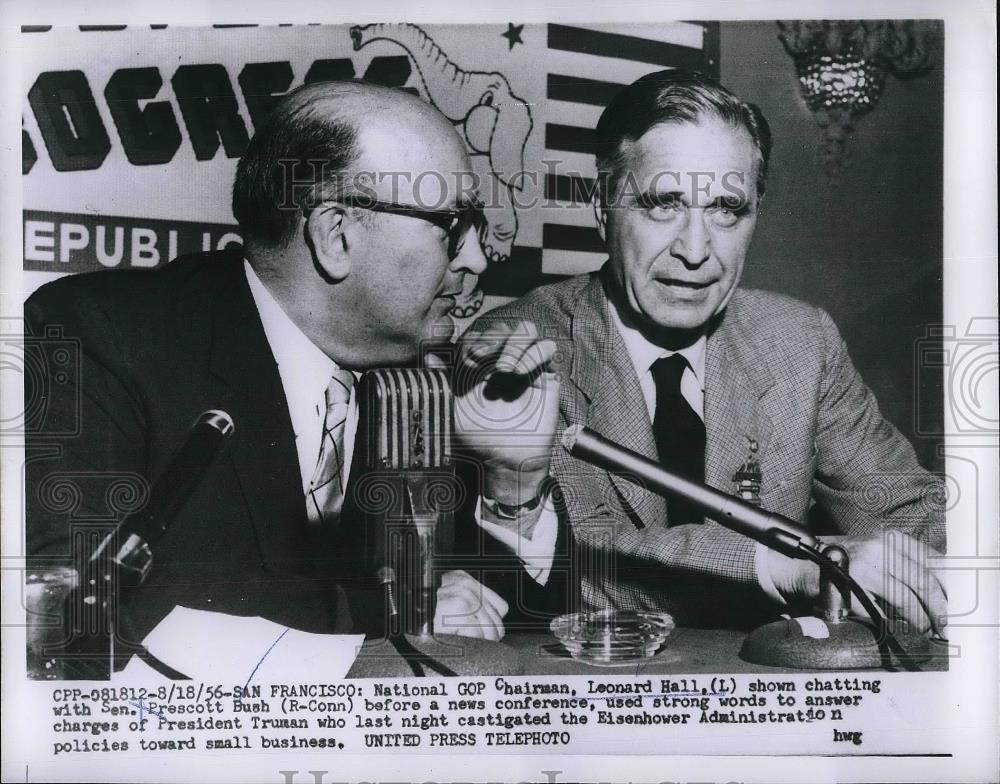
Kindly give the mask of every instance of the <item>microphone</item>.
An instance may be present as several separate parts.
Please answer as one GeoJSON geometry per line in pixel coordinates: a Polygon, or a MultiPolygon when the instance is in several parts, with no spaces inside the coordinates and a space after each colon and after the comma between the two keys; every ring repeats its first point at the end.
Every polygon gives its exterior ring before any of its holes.
{"type": "Polygon", "coordinates": [[[437,554],[451,552],[454,540],[455,461],[452,452],[454,426],[453,399],[448,372],[430,368],[382,368],[365,372],[359,395],[365,415],[359,421],[359,439],[364,445],[362,462],[373,470],[369,478],[378,478],[365,495],[374,503],[364,504],[364,567],[375,572],[378,583],[386,589],[391,622],[404,632],[428,639],[433,633],[435,566],[437,554]]]}
{"type": "Polygon", "coordinates": [[[930,649],[925,635],[895,632],[888,626],[884,614],[849,573],[847,552],[836,544],[825,547],[807,530],[789,518],[764,510],[702,484],[685,479],[664,469],[657,463],[604,437],[581,425],[573,425],[564,431],[561,444],[573,456],[620,475],[645,488],[662,495],[679,496],[722,525],[786,555],[815,562],[820,568],[820,588],[819,617],[814,620],[826,633],[813,636],[805,633],[799,619],[787,619],[764,625],[748,635],[740,651],[741,658],[760,665],[818,669],[857,669],[892,666],[897,662],[910,671],[920,671],[915,663],[930,657],[930,649]],[[851,593],[855,595],[870,617],[872,626],[848,617],[851,593]],[[904,648],[898,635],[908,640],[904,648]]]}
{"type": "Polygon", "coordinates": [[[119,587],[137,587],[143,583],[153,568],[152,546],[163,536],[174,517],[188,500],[234,428],[233,419],[224,411],[208,410],[198,417],[184,443],[160,476],[151,486],[147,503],[141,510],[126,517],[100,543],[80,567],[78,585],[64,601],[64,625],[68,636],[55,656],[63,661],[63,678],[108,680],[116,664],[145,649],[120,638],[117,626],[119,620],[116,607],[119,587]]]}
{"type": "Polygon", "coordinates": [[[572,425],[562,433],[562,446],[573,456],[614,473],[619,474],[639,485],[660,495],[680,497],[696,507],[707,516],[728,528],[792,557],[807,558],[803,550],[818,550],[819,542],[810,532],[789,518],[764,510],[702,484],[681,477],[668,471],[654,461],[607,439],[582,425],[572,425]]]}
{"type": "Polygon", "coordinates": [[[127,517],[104,539],[91,556],[90,561],[93,565],[106,555],[105,550],[115,542],[120,543],[119,549],[110,559],[119,576],[120,583],[134,586],[142,583],[152,569],[153,559],[151,548],[165,533],[170,523],[190,497],[227,439],[235,430],[233,419],[223,410],[209,410],[202,413],[195,422],[186,441],[151,488],[148,502],[141,510],[127,517]]]}

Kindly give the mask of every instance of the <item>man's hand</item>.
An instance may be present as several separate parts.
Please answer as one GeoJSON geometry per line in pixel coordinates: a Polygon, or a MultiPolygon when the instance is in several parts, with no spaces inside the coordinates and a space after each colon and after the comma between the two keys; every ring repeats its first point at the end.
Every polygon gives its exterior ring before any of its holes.
{"type": "Polygon", "coordinates": [[[503,638],[505,630],[502,620],[508,610],[508,605],[497,593],[480,583],[465,571],[455,570],[444,574],[437,595],[437,604],[434,622],[434,631],[497,641],[503,638]]]}
{"type": "MultiPolygon", "coordinates": [[[[941,556],[937,551],[905,534],[892,532],[883,538],[823,537],[825,543],[841,545],[849,555],[849,573],[868,593],[885,601],[916,631],[923,633],[930,629],[941,634],[946,623],[947,595],[944,586],[928,565],[929,558],[941,556]]],[[[819,591],[819,567],[813,563],[789,558],[774,551],[768,551],[767,566],[776,587],[786,599],[816,597],[819,591]]],[[[855,613],[864,613],[854,598],[852,605],[855,613]]]]}
{"type": "Polygon", "coordinates": [[[558,417],[558,378],[549,368],[557,347],[553,340],[539,337],[535,324],[528,322],[513,324],[496,324],[481,332],[468,334],[462,339],[454,372],[455,416],[456,436],[460,446],[480,461],[485,473],[485,491],[487,496],[502,503],[516,506],[532,500],[548,474],[550,455],[558,417]]]}

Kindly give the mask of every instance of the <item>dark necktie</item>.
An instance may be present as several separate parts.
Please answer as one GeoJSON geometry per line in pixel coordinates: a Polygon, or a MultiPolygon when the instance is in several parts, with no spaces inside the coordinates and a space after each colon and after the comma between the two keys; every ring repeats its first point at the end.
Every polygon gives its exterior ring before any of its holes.
{"type": "MultiPolygon", "coordinates": [[[[682,354],[657,359],[650,368],[656,387],[656,404],[653,425],[653,430],[660,462],[667,470],[697,482],[704,482],[705,443],[706,439],[704,423],[681,394],[681,379],[688,363],[682,354]]],[[[701,523],[703,516],[686,502],[678,499],[667,498],[668,521],[671,526],[686,523],[701,523]]]]}

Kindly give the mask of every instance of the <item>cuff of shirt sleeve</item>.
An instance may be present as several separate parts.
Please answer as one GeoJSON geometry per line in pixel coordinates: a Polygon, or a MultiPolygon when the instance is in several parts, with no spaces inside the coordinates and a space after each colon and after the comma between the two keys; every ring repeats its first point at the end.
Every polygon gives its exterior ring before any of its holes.
{"type": "Polygon", "coordinates": [[[757,543],[755,551],[755,569],[759,586],[767,596],[777,603],[784,605],[786,602],[775,585],[769,570],[767,557],[769,548],[762,543],[757,543]]]}
{"type": "Polygon", "coordinates": [[[551,499],[548,495],[544,500],[530,539],[483,518],[481,497],[477,502],[475,516],[478,524],[482,529],[514,552],[522,561],[527,574],[540,585],[544,586],[548,579],[553,561],[558,529],[558,517],[551,499]]]}

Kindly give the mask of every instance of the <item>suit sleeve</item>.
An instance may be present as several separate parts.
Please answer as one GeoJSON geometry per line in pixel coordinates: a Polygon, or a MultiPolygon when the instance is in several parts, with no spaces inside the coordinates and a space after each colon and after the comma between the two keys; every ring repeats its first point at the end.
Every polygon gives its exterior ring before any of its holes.
{"type": "Polygon", "coordinates": [[[911,444],[880,412],[876,399],[851,363],[846,346],[833,322],[826,313],[820,313],[827,351],[825,370],[820,391],[816,431],[817,464],[813,487],[814,496],[843,532],[865,536],[876,536],[887,530],[897,530],[912,536],[943,552],[945,548],[944,480],[921,467],[911,444]]]}
{"type": "Polygon", "coordinates": [[[95,297],[80,297],[71,301],[43,290],[25,304],[25,344],[34,371],[25,374],[25,406],[37,413],[29,425],[26,441],[26,544],[29,557],[46,556],[57,562],[67,562],[71,559],[70,532],[72,519],[109,520],[142,505],[147,491],[143,410],[129,382],[128,363],[116,337],[115,327],[95,297]]]}
{"type": "Polygon", "coordinates": [[[582,580],[582,596],[584,604],[597,607],[608,606],[624,609],[657,607],[671,613],[679,624],[686,626],[730,626],[736,628],[749,628],[764,620],[769,609],[757,577],[754,541],[710,521],[664,528],[636,530],[618,515],[582,521],[574,526],[577,571],[582,580]]]}
{"type": "MultiPolygon", "coordinates": [[[[880,412],[874,396],[851,363],[847,349],[829,315],[814,310],[823,348],[814,399],[801,402],[804,411],[811,402],[815,415],[813,434],[816,458],[812,487],[813,497],[843,533],[872,537],[891,530],[905,533],[944,551],[944,482],[920,466],[912,446],[880,412]]],[[[621,510],[615,510],[603,520],[597,512],[591,522],[596,534],[587,534],[585,526],[576,525],[577,540],[599,551],[601,522],[614,537],[613,560],[617,574],[595,590],[606,592],[617,607],[658,601],[687,622],[697,622],[703,611],[715,620],[718,610],[730,611],[742,601],[764,597],[756,561],[757,544],[712,522],[637,532],[619,521],[621,510]],[[744,593],[732,589],[743,584],[744,593]]],[[[561,478],[586,496],[586,485],[596,480],[583,474],[585,470],[575,466],[576,479],[561,478]]],[[[594,498],[574,505],[576,509],[600,507],[594,498]]],[[[599,562],[599,557],[589,555],[590,562],[599,562]]]]}
{"type": "Polygon", "coordinates": [[[478,523],[475,513],[482,491],[482,479],[477,460],[467,459],[458,461],[460,478],[467,489],[466,500],[456,517],[455,552],[449,563],[449,568],[461,568],[500,595],[510,608],[503,621],[507,631],[533,631],[546,630],[552,617],[578,609],[579,576],[574,572],[575,561],[572,530],[564,513],[556,509],[556,534],[547,579],[541,584],[527,570],[521,554],[493,536],[478,523]]]}

